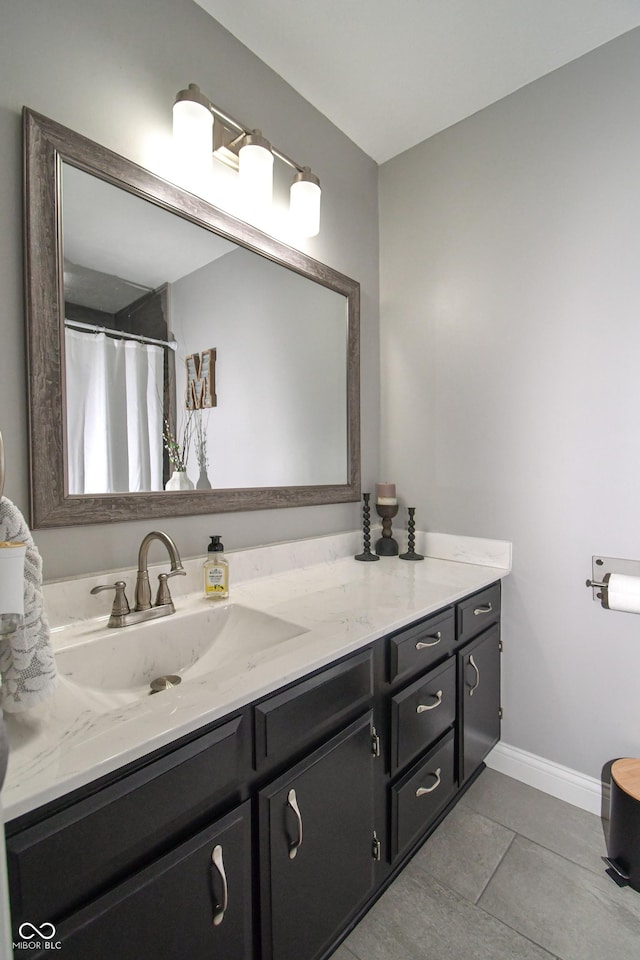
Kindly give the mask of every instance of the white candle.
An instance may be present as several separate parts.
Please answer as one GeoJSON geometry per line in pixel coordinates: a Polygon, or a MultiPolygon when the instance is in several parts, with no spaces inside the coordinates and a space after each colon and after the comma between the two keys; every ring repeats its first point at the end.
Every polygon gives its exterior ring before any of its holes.
{"type": "Polygon", "coordinates": [[[0,614],[24,615],[24,563],[26,551],[26,545],[22,543],[0,542],[0,614]]]}

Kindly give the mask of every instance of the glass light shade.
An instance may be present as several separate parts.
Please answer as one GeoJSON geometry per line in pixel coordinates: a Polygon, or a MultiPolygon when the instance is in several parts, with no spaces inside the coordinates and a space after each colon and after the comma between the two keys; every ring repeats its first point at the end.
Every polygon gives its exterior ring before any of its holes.
{"type": "Polygon", "coordinates": [[[210,110],[203,104],[190,99],[180,99],[173,106],[173,136],[176,149],[181,159],[192,167],[204,169],[211,161],[213,145],[213,116],[210,110]]]}
{"type": "Polygon", "coordinates": [[[270,148],[270,144],[261,136],[261,132],[257,130],[245,137],[245,141],[239,152],[239,173],[240,187],[244,202],[249,212],[264,212],[271,206],[273,194],[273,167],[274,157],[270,148]]]}
{"type": "Polygon", "coordinates": [[[320,222],[321,189],[316,177],[309,172],[308,177],[304,174],[309,169],[305,167],[305,171],[297,176],[290,188],[290,212],[291,226],[298,236],[310,238],[319,234],[320,222]]]}

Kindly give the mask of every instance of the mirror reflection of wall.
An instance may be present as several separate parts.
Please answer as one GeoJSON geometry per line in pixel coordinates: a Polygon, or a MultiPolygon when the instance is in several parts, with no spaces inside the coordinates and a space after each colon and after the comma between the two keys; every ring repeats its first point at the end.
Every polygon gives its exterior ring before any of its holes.
{"type": "MultiPolygon", "coordinates": [[[[276,269],[272,263],[240,247],[171,285],[172,330],[187,355],[214,346],[217,352],[216,373],[217,406],[201,413],[207,427],[208,477],[214,487],[223,488],[345,483],[347,473],[346,368],[347,313],[344,297],[291,271],[276,269]]],[[[184,364],[177,363],[177,397],[184,396],[186,389],[184,364]]],[[[193,453],[187,469],[193,480],[198,474],[193,453]]]]}
{"type": "MultiPolygon", "coordinates": [[[[346,483],[347,479],[347,301],[345,296],[165,211],[155,205],[64,163],[62,188],[67,402],[68,492],[74,494],[162,490],[171,471],[162,439],[162,423],[167,418],[179,440],[187,418],[185,357],[213,348],[217,351],[216,384],[217,406],[195,413],[202,426],[207,458],[207,480],[217,489],[346,483]]],[[[186,469],[194,485],[202,473],[192,444],[186,469]]]]}

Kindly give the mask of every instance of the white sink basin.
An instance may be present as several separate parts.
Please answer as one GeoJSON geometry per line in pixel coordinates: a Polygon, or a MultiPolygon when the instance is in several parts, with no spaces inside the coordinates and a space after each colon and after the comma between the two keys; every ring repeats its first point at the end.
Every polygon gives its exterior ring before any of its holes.
{"type": "Polygon", "coordinates": [[[249,670],[280,649],[281,645],[307,632],[306,628],[245,606],[231,603],[218,607],[210,604],[185,615],[176,614],[123,628],[101,629],[97,635],[56,650],[56,660],[59,673],[76,685],[106,691],[126,691],[139,696],[148,694],[151,681],[167,675],[178,675],[183,682],[214,672],[224,676],[249,670]]]}

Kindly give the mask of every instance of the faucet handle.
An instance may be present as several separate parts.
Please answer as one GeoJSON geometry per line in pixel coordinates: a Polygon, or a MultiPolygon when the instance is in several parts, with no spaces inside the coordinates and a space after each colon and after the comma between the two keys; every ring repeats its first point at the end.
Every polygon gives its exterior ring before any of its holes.
{"type": "Polygon", "coordinates": [[[172,599],[167,582],[168,578],[177,575],[186,575],[186,571],[182,568],[166,573],[161,573],[158,577],[159,584],[155,602],[155,606],[158,606],[168,604],[172,604],[172,599]]]}
{"type": "Polygon", "coordinates": [[[126,581],[117,581],[116,583],[110,584],[98,585],[89,592],[93,595],[106,590],[115,589],[115,594],[111,614],[112,617],[117,616],[122,616],[130,612],[129,604],[125,593],[126,581]]]}

